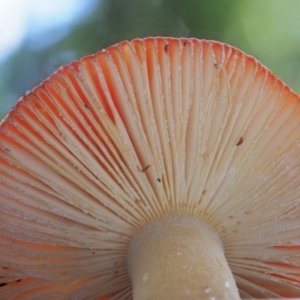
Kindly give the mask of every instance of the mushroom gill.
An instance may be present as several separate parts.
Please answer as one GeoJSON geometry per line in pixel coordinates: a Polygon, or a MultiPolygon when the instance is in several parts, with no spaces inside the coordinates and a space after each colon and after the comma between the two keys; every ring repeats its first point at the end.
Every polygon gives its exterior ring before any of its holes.
{"type": "Polygon", "coordinates": [[[194,299],[200,295],[203,299],[213,297],[225,299],[280,297],[300,297],[300,155],[300,120],[299,97],[254,58],[233,47],[218,42],[184,38],[180,39],[159,37],[126,41],[60,68],[39,86],[21,98],[0,126],[0,299],[95,299],[108,295],[113,299],[169,299],[194,299]],[[215,271],[215,262],[225,271],[215,271]]]}

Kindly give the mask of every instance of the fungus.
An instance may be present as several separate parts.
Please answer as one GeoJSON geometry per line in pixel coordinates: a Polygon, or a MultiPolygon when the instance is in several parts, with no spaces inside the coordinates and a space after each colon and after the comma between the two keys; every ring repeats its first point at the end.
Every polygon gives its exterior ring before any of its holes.
{"type": "Polygon", "coordinates": [[[193,39],[148,38],[121,43],[62,67],[39,86],[23,96],[0,125],[0,299],[95,299],[109,295],[113,299],[231,299],[300,296],[300,208],[299,204],[300,194],[300,98],[255,59],[232,47],[222,43],[193,39]]]}

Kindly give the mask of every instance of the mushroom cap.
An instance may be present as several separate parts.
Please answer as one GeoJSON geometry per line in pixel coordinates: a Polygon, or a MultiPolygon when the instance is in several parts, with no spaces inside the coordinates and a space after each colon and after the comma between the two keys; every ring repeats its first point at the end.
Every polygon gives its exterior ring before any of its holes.
{"type": "Polygon", "coordinates": [[[0,125],[0,293],[4,299],[62,298],[91,299],[111,294],[114,299],[131,299],[131,285],[126,266],[127,250],[134,236],[141,228],[166,214],[185,214],[198,217],[211,226],[218,234],[222,242],[227,260],[235,278],[241,297],[300,297],[300,108],[300,97],[254,58],[233,47],[218,42],[183,38],[179,39],[158,37],[126,41],[60,68],[39,86],[23,96],[0,125]]]}

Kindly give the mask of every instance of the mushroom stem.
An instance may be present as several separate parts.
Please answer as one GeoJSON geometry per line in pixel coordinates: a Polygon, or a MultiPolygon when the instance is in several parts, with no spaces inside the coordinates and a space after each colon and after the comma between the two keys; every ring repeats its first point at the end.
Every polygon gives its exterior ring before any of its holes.
{"type": "Polygon", "coordinates": [[[220,239],[216,232],[210,228],[207,224],[195,217],[183,215],[169,215],[148,225],[139,232],[134,238],[130,246],[128,257],[128,267],[133,287],[133,299],[232,299],[240,299],[234,278],[229,267],[225,257],[222,244],[220,239]]]}

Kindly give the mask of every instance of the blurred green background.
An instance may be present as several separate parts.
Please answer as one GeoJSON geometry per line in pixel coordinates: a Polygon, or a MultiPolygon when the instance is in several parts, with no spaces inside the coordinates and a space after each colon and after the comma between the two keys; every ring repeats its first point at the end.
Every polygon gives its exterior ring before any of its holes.
{"type": "MultiPolygon", "coordinates": [[[[0,61],[0,121],[21,96],[45,79],[60,66],[85,55],[94,53],[110,45],[125,39],[132,39],[137,37],[156,36],[193,37],[217,40],[231,44],[256,57],[291,87],[295,91],[300,93],[300,0],[145,0],[67,0],[77,6],[80,1],[80,10],[66,21],[58,24],[54,23],[43,30],[39,30],[39,24],[35,22],[36,30],[24,30],[22,41],[0,61]]],[[[54,4],[59,12],[60,7],[58,1],[39,0],[38,5],[44,5],[44,10],[54,4]]],[[[10,33],[10,27],[0,18],[0,37],[10,33]]],[[[0,0],[8,3],[12,0],[0,0]]],[[[26,0],[21,3],[26,5],[26,0]]],[[[14,17],[19,18],[17,13],[14,17]]]]}

